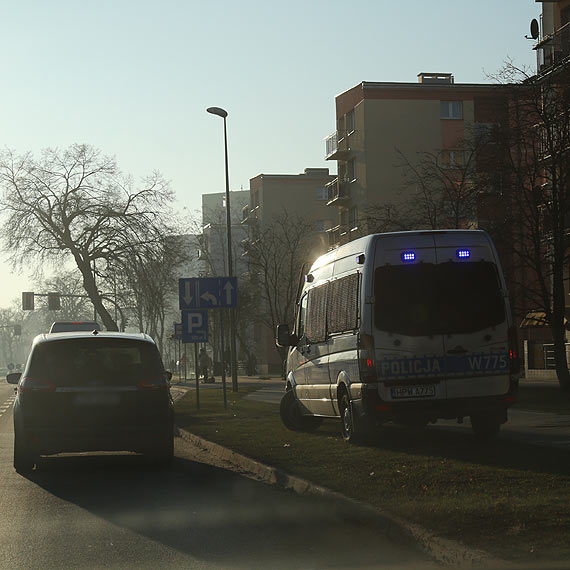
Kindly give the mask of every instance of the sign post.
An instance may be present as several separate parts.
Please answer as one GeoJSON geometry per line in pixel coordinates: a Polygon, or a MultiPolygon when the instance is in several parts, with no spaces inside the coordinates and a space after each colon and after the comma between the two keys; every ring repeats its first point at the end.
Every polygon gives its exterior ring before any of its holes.
{"type": "MultiPolygon", "coordinates": [[[[237,277],[208,277],[206,278],[179,278],[179,304],[182,314],[183,330],[188,331],[185,339],[183,335],[183,342],[207,342],[207,309],[234,309],[237,304],[237,277]],[[200,335],[205,332],[206,338],[201,340],[200,335]]],[[[220,320],[221,336],[221,347],[222,383],[224,398],[224,408],[227,408],[224,333],[224,320],[222,315],[220,320]]],[[[232,377],[234,373],[237,381],[237,371],[232,371],[232,377]]],[[[231,367],[235,366],[235,362],[231,367]]]]}

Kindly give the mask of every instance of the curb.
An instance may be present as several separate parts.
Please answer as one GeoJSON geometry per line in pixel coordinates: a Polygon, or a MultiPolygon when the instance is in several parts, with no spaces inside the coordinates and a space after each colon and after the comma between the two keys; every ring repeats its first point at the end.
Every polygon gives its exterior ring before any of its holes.
{"type": "Polygon", "coordinates": [[[456,541],[439,537],[418,525],[407,522],[403,519],[369,505],[287,473],[279,469],[266,465],[220,445],[202,438],[177,427],[174,432],[182,439],[228,463],[232,469],[253,475],[263,482],[279,486],[284,489],[291,490],[300,495],[308,493],[333,498],[361,511],[374,520],[383,533],[390,538],[405,541],[409,544],[418,547],[425,553],[439,563],[449,567],[458,568],[473,567],[514,568],[514,564],[495,558],[485,551],[470,548],[456,541]]]}

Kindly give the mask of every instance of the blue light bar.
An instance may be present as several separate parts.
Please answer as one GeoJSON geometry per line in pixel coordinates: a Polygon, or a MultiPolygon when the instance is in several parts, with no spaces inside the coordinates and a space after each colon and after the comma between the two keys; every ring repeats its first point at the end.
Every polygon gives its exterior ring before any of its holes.
{"type": "Polygon", "coordinates": [[[416,260],[416,253],[413,251],[403,251],[401,254],[401,258],[403,262],[412,262],[416,260]]]}
{"type": "Polygon", "coordinates": [[[457,257],[460,259],[465,259],[470,257],[470,250],[466,249],[458,249],[456,253],[457,257]]]}

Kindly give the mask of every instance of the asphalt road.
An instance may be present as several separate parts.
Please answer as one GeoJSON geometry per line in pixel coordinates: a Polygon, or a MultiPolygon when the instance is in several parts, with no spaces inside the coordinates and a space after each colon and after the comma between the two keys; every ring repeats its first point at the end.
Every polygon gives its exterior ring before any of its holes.
{"type": "Polygon", "coordinates": [[[347,507],[328,498],[296,495],[203,463],[183,441],[177,439],[175,464],[169,470],[147,466],[142,458],[133,454],[61,456],[41,459],[39,468],[26,477],[17,474],[12,467],[13,435],[11,404],[14,389],[6,384],[0,387],[0,568],[57,570],[77,568],[196,569],[227,568],[238,569],[317,569],[326,568],[360,570],[376,568],[430,568],[423,556],[405,544],[397,544],[383,536],[372,520],[363,520],[347,507]]]}

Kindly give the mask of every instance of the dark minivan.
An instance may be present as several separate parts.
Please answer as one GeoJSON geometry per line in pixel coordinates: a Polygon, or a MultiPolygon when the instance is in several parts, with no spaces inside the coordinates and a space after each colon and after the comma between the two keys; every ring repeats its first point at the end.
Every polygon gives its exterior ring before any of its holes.
{"type": "Polygon", "coordinates": [[[40,335],[35,338],[23,373],[14,373],[7,376],[8,383],[18,384],[14,408],[14,467],[19,473],[32,469],[38,456],[68,452],[113,451],[131,451],[146,454],[156,462],[165,463],[171,461],[173,454],[173,407],[169,382],[171,374],[165,370],[158,349],[149,335],[94,331],[40,335]]]}

